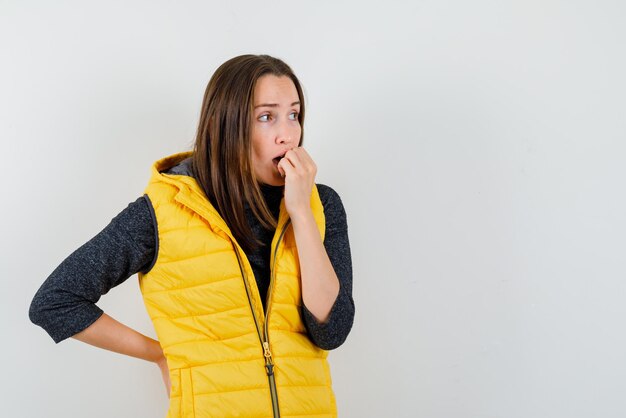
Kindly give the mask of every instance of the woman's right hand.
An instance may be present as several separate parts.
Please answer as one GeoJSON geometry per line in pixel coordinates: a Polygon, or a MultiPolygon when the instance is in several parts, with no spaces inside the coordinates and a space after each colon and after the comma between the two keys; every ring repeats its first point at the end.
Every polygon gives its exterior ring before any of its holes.
{"type": "Polygon", "coordinates": [[[159,341],[143,335],[121,323],[117,321],[104,312],[97,320],[84,330],[74,335],[73,338],[97,347],[153,362],[157,364],[161,371],[163,380],[165,384],[168,397],[170,396],[171,387],[168,364],[159,341]]]}
{"type": "Polygon", "coordinates": [[[165,356],[163,356],[157,360],[156,363],[160,369],[162,374],[162,376],[166,389],[168,397],[169,398],[170,397],[171,387],[170,377],[169,372],[169,368],[165,356]]]}

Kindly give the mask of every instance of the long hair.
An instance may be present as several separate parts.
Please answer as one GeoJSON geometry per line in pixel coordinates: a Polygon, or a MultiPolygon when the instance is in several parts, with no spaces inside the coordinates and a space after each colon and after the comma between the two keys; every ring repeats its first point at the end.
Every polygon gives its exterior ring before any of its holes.
{"type": "MultiPolygon", "coordinates": [[[[300,102],[299,123],[303,129],[305,112],[303,92],[299,81],[289,66],[281,60],[267,55],[241,55],[228,60],[217,69],[211,78],[205,91],[192,159],[192,169],[199,184],[206,196],[226,222],[238,243],[246,251],[254,250],[262,244],[254,237],[245,215],[245,203],[247,202],[254,215],[265,228],[276,228],[277,221],[272,214],[266,204],[255,176],[252,161],[252,149],[250,137],[250,124],[253,112],[253,94],[257,80],[264,75],[287,76],[292,80],[297,90],[300,102]]],[[[303,133],[300,138],[300,146],[303,139],[303,133]]]]}

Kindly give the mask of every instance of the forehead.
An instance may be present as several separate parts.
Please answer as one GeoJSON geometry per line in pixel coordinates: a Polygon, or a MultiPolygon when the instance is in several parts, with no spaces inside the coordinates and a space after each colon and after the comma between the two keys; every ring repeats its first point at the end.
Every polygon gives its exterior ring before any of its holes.
{"type": "Polygon", "coordinates": [[[265,103],[280,104],[290,104],[299,100],[298,92],[292,80],[286,76],[264,75],[257,80],[254,91],[254,104],[257,105],[265,103]]]}

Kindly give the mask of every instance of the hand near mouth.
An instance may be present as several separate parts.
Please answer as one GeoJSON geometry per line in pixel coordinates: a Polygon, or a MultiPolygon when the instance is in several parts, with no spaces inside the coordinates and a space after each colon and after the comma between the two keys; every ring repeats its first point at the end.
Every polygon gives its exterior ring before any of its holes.
{"type": "Polygon", "coordinates": [[[310,198],[316,174],[317,168],[315,163],[305,149],[301,147],[296,147],[286,152],[285,156],[278,162],[278,169],[280,173],[285,179],[285,184],[284,197],[286,209],[292,219],[311,210],[310,205],[310,198]]]}

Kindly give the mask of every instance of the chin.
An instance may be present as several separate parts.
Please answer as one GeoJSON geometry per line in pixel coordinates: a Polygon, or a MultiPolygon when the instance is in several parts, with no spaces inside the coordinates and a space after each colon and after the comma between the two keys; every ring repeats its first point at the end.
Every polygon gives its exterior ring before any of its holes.
{"type": "Polygon", "coordinates": [[[260,183],[272,186],[284,186],[285,182],[284,178],[280,177],[280,175],[277,176],[269,176],[257,177],[257,181],[260,183]]]}
{"type": "Polygon", "coordinates": [[[261,181],[264,183],[271,186],[283,186],[285,185],[285,181],[283,179],[277,180],[273,179],[269,181],[261,181]]]}

